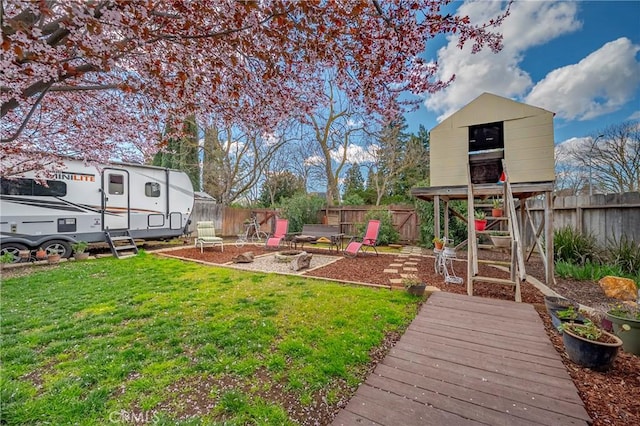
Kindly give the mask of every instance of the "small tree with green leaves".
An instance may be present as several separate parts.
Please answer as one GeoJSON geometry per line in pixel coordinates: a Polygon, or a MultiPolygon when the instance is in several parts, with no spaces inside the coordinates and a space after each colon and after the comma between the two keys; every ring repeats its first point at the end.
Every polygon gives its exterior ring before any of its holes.
{"type": "Polygon", "coordinates": [[[282,200],[281,216],[289,220],[289,232],[300,232],[305,223],[319,223],[318,216],[320,211],[325,204],[325,200],[317,196],[303,194],[299,194],[289,198],[282,200]]]}

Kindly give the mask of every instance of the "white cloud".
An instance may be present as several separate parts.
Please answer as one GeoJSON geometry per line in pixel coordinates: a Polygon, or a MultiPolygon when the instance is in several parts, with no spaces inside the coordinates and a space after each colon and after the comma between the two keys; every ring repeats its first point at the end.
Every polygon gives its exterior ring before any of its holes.
{"type": "Polygon", "coordinates": [[[559,68],[551,72],[532,89],[530,94],[526,97],[525,102],[556,112],[558,117],[571,120],[588,120],[610,112],[615,111],[631,100],[636,89],[640,83],[640,63],[634,58],[640,49],[640,45],[635,45],[628,39],[623,37],[606,44],[583,59],[579,63],[559,68]]]}
{"type": "MultiPolygon", "coordinates": [[[[374,151],[378,146],[373,144],[371,146],[365,147],[360,146],[356,145],[349,145],[347,149],[347,162],[354,163],[356,162],[362,164],[369,163],[375,160],[374,151]]],[[[331,152],[331,157],[336,161],[340,161],[342,157],[344,150],[342,146],[340,148],[331,152]]]]}
{"type": "Polygon", "coordinates": [[[589,150],[591,138],[578,138],[574,137],[560,143],[555,146],[555,158],[558,163],[566,164],[577,165],[573,152],[583,152],[587,153],[589,150]]]}
{"type": "MultiPolygon", "coordinates": [[[[425,101],[425,107],[441,115],[437,119],[442,120],[484,92],[488,92],[510,98],[523,97],[533,84],[531,76],[519,66],[527,49],[544,44],[561,35],[575,31],[583,25],[576,18],[578,6],[575,2],[552,2],[526,1],[512,3],[511,13],[500,28],[503,35],[504,50],[494,55],[488,48],[476,54],[471,54],[471,46],[467,45],[462,50],[457,47],[458,36],[451,36],[447,45],[438,51],[439,77],[445,80],[455,74],[456,78],[450,87],[445,90],[429,96],[425,101]]],[[[463,3],[458,10],[458,15],[467,15],[475,22],[485,22],[501,13],[502,2],[471,1],[463,3]]]]}
{"type": "Polygon", "coordinates": [[[304,160],[304,164],[308,166],[315,166],[323,164],[323,160],[320,156],[316,155],[308,157],[304,160]]]}
{"type": "Polygon", "coordinates": [[[640,120],[640,111],[636,111],[630,115],[628,119],[629,120],[640,120]]]}

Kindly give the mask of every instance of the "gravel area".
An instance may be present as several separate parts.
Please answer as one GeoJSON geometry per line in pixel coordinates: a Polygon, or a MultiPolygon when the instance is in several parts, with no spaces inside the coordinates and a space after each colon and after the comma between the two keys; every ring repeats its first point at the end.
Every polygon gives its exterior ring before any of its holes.
{"type": "Polygon", "coordinates": [[[319,268],[341,259],[335,256],[330,256],[317,254],[313,254],[309,268],[298,271],[292,270],[289,262],[277,262],[275,259],[275,253],[256,257],[252,263],[228,263],[227,266],[232,266],[239,269],[264,272],[284,273],[301,275],[315,268],[319,268]]]}

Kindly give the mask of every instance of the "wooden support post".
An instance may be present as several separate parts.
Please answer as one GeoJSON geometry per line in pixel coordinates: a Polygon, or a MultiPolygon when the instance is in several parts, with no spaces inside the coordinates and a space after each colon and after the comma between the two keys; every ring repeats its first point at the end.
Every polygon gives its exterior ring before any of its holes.
{"type": "Polygon", "coordinates": [[[440,215],[440,198],[437,194],[434,198],[434,236],[440,238],[441,236],[440,215]]]}
{"type": "Polygon", "coordinates": [[[444,234],[445,238],[449,239],[449,199],[445,199],[444,218],[444,234]]]}
{"type": "Polygon", "coordinates": [[[512,240],[511,252],[512,260],[512,266],[511,279],[515,285],[515,302],[522,302],[521,295],[521,283],[522,281],[519,276],[520,274],[515,272],[518,264],[516,250],[520,250],[520,249],[516,240],[512,240]]]}
{"type": "Polygon", "coordinates": [[[519,249],[521,250],[523,260],[526,256],[526,230],[527,226],[526,209],[526,201],[519,197],[520,217],[520,240],[519,249]]]}
{"type": "Polygon", "coordinates": [[[473,294],[473,282],[478,270],[477,259],[477,254],[476,237],[474,219],[474,204],[473,185],[471,182],[470,167],[467,163],[468,194],[467,192],[467,219],[468,233],[467,237],[468,241],[467,248],[467,292],[471,297],[473,294]]]}
{"type": "Polygon", "coordinates": [[[554,248],[553,235],[553,203],[552,192],[548,191],[545,194],[545,207],[544,211],[545,231],[545,249],[546,263],[545,276],[546,284],[550,284],[555,281],[554,272],[554,253],[553,246],[554,248]]]}

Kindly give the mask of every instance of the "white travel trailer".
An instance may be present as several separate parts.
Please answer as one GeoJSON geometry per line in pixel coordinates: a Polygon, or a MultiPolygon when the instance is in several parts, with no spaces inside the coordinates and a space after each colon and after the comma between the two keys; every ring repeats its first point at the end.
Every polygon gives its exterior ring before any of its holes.
{"type": "Polygon", "coordinates": [[[157,167],[119,163],[96,166],[87,165],[81,160],[64,159],[64,165],[45,186],[38,183],[33,172],[1,180],[0,201],[0,254],[11,253],[17,260],[19,251],[42,248],[50,252],[54,250],[66,257],[72,255],[71,244],[77,241],[96,242],[108,242],[114,254],[118,255],[117,240],[129,241],[127,248],[136,248],[133,239],[165,239],[179,236],[185,233],[189,223],[194,201],[193,187],[189,178],[184,172],[157,167]]]}

